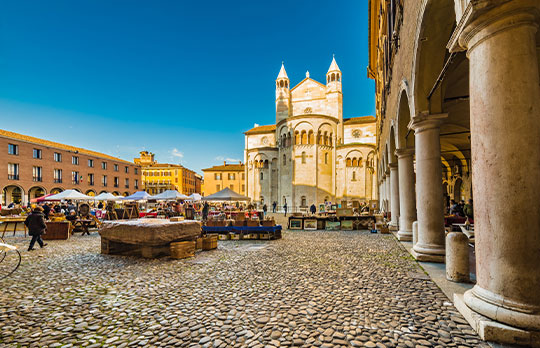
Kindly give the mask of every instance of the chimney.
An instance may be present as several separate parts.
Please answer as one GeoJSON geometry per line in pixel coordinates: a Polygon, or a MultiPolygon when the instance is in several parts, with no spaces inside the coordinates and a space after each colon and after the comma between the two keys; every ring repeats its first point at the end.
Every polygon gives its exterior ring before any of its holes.
{"type": "Polygon", "coordinates": [[[222,162],[225,164],[223,165],[226,165],[226,161],[222,162]]]}

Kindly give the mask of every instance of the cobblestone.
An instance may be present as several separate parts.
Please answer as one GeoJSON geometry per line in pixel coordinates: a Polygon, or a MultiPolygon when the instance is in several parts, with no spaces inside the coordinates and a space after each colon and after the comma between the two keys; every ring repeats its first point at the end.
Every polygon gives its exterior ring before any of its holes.
{"type": "MultiPolygon", "coordinates": [[[[280,347],[284,346],[325,347],[488,347],[479,338],[432,281],[421,276],[422,270],[390,235],[375,235],[365,232],[338,232],[285,232],[282,241],[220,241],[218,250],[199,254],[195,259],[175,260],[167,258],[152,260],[100,254],[100,239],[96,233],[90,236],[76,236],[68,241],[50,241],[46,248],[24,253],[22,265],[14,275],[0,283],[3,292],[0,298],[0,346],[7,347],[100,347],[280,347]]],[[[7,240],[25,250],[29,240],[15,237],[7,240]]]]}

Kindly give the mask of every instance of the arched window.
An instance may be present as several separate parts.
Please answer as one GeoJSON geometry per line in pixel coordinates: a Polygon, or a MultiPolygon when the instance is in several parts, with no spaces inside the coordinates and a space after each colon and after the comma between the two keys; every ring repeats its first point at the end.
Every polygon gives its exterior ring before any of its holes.
{"type": "Polygon", "coordinates": [[[267,169],[269,168],[269,162],[270,161],[266,160],[264,162],[264,168],[267,169]]]}
{"type": "Polygon", "coordinates": [[[286,165],[286,156],[287,155],[283,154],[283,159],[282,164],[285,165],[286,165]]]}
{"type": "Polygon", "coordinates": [[[291,146],[291,133],[289,132],[287,136],[287,145],[288,147],[291,146]]]}
{"type": "Polygon", "coordinates": [[[347,158],[346,161],[346,165],[347,167],[351,167],[351,158],[347,158]]]}
{"type": "Polygon", "coordinates": [[[352,159],[352,165],[353,167],[357,167],[358,166],[358,162],[356,157],[352,159]]]}
{"type": "Polygon", "coordinates": [[[322,136],[320,130],[317,135],[317,138],[316,143],[318,144],[322,144],[322,136]]]}
{"type": "Polygon", "coordinates": [[[305,164],[306,162],[306,152],[304,152],[306,151],[302,152],[301,157],[302,164],[305,164]]]}
{"type": "Polygon", "coordinates": [[[327,164],[328,164],[328,152],[326,152],[324,156],[324,163],[327,164]]]}
{"type": "Polygon", "coordinates": [[[331,75],[331,81],[335,81],[335,75],[333,72],[331,75]]]}
{"type": "Polygon", "coordinates": [[[308,144],[314,144],[314,135],[313,131],[310,130],[308,134],[308,144]]]}
{"type": "Polygon", "coordinates": [[[300,144],[300,134],[297,130],[295,133],[295,143],[293,144],[297,145],[300,144]]]}
{"type": "Polygon", "coordinates": [[[282,81],[280,81],[280,87],[284,87],[284,82],[282,81]]]}
{"type": "Polygon", "coordinates": [[[307,201],[306,196],[302,196],[301,199],[301,205],[302,207],[306,207],[307,205],[307,201]]]}
{"type": "Polygon", "coordinates": [[[333,133],[330,133],[329,138],[329,145],[332,146],[333,133]]]}
{"type": "Polygon", "coordinates": [[[301,144],[307,144],[307,134],[305,130],[301,132],[301,144]]]}
{"type": "Polygon", "coordinates": [[[340,80],[340,75],[338,72],[336,80],[339,82],[340,80]]]}
{"type": "Polygon", "coordinates": [[[356,181],[356,173],[354,170],[352,173],[352,181],[356,181]]]}
{"type": "Polygon", "coordinates": [[[260,180],[262,181],[264,178],[264,173],[262,172],[260,172],[260,180]]]}
{"type": "Polygon", "coordinates": [[[324,132],[324,145],[328,145],[328,136],[327,132],[324,132]]]}

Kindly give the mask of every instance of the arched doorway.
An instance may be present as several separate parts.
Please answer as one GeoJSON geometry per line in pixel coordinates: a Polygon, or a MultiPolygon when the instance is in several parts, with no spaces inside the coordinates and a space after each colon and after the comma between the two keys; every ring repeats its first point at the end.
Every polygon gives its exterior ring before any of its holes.
{"type": "Polygon", "coordinates": [[[459,202],[462,198],[462,180],[461,178],[457,178],[454,183],[453,192],[453,199],[457,202],[459,202]]]}
{"type": "Polygon", "coordinates": [[[62,188],[54,188],[50,190],[50,194],[56,194],[60,193],[64,191],[62,188]]]}
{"type": "Polygon", "coordinates": [[[35,186],[31,188],[30,188],[28,192],[28,200],[29,202],[33,199],[41,197],[47,194],[44,188],[43,187],[35,186]]]}
{"type": "Polygon", "coordinates": [[[96,192],[93,190],[87,190],[85,194],[91,197],[95,197],[96,196],[96,192]]]}
{"type": "Polygon", "coordinates": [[[3,205],[7,206],[11,203],[17,204],[21,204],[23,203],[24,191],[22,188],[16,185],[9,185],[3,188],[3,205]]]}
{"type": "Polygon", "coordinates": [[[126,197],[130,195],[129,192],[127,192],[127,191],[123,193],[123,196],[126,197]]]}

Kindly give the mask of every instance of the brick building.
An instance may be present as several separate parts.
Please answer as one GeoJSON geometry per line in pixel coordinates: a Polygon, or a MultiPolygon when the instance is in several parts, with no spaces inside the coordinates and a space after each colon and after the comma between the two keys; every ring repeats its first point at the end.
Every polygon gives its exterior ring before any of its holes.
{"type": "Polygon", "coordinates": [[[227,164],[225,161],[224,164],[207,168],[202,170],[204,174],[204,195],[207,196],[220,191],[226,187],[245,196],[246,191],[245,178],[245,165],[241,162],[238,164],[227,164]]]}
{"type": "Polygon", "coordinates": [[[5,205],[13,202],[25,204],[34,198],[53,193],[58,193],[67,189],[75,189],[87,195],[94,195],[104,192],[111,192],[116,195],[130,195],[139,189],[141,177],[140,167],[133,163],[101,153],[7,131],[0,129],[0,169],[4,174],[0,176],[0,202],[5,205]]]}

